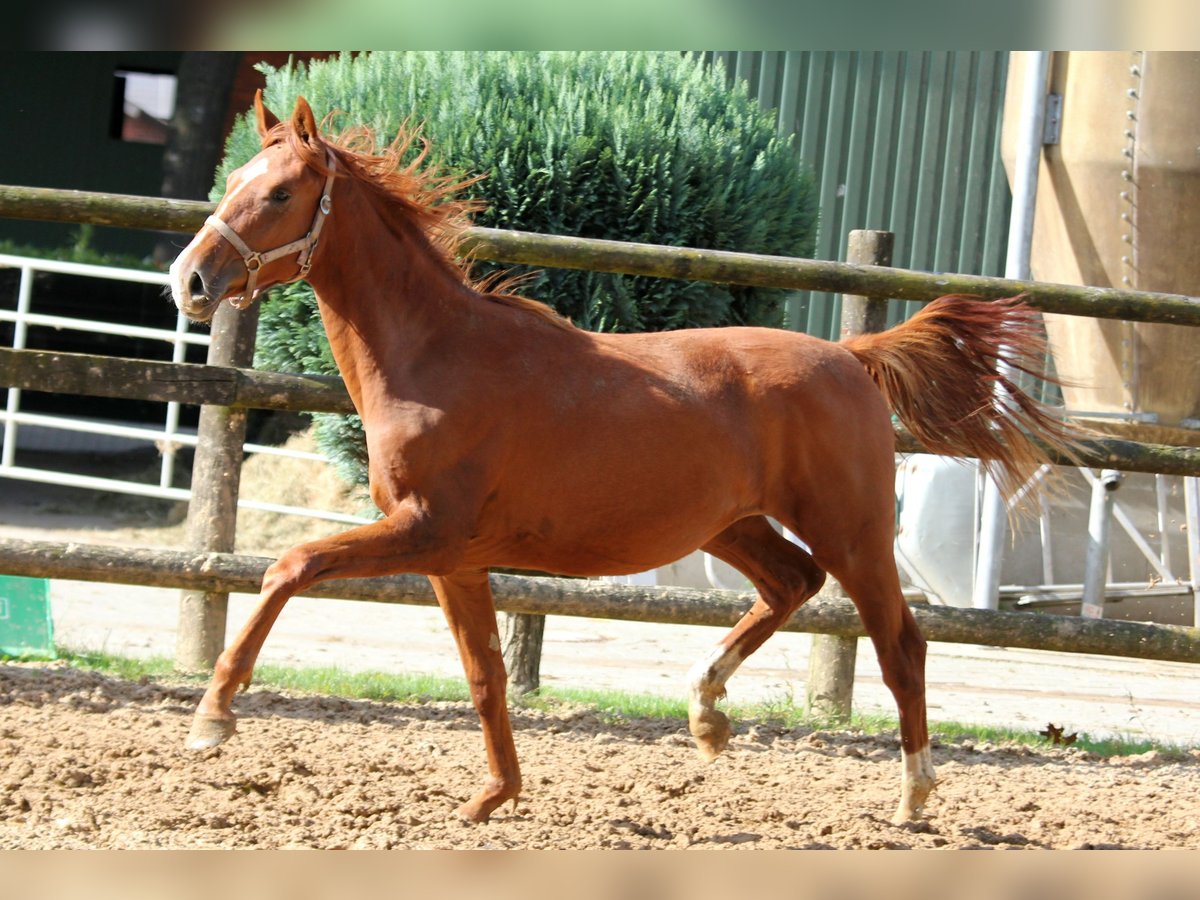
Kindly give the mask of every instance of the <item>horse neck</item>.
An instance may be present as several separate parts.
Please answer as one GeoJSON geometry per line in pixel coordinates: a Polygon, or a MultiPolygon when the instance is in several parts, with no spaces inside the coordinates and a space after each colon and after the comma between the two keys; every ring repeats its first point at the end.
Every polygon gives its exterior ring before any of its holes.
{"type": "Polygon", "coordinates": [[[383,200],[367,195],[367,189],[353,183],[353,189],[343,188],[321,237],[321,248],[309,276],[337,365],[360,412],[380,393],[391,397],[406,391],[404,372],[418,370],[417,361],[433,346],[444,348],[447,340],[453,340],[470,316],[469,303],[472,292],[435,249],[419,226],[381,208],[383,200]]]}

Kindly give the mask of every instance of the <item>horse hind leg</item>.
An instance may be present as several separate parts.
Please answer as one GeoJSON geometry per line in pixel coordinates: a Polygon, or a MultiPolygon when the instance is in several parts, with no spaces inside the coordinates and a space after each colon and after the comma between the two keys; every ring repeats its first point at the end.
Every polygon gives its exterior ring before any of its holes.
{"type": "Polygon", "coordinates": [[[873,555],[855,553],[852,558],[830,565],[829,571],[841,584],[855,605],[876,651],[884,682],[894,697],[899,713],[903,768],[900,800],[894,818],[897,823],[922,818],[924,803],[936,785],[927,727],[925,681],[926,642],[902,594],[893,556],[888,545],[887,552],[873,555]]]}
{"type": "Polygon", "coordinates": [[[726,693],[725,684],[740,664],[756,650],[784,623],[799,606],[819,590],[825,579],[825,574],[806,551],[780,536],[763,516],[738,521],[701,548],[705,551],[735,567],[749,579],[759,593],[753,605],[708,656],[696,663],[689,673],[689,729],[696,742],[698,755],[707,762],[715,759],[726,747],[731,735],[730,719],[714,706],[726,693]]]}

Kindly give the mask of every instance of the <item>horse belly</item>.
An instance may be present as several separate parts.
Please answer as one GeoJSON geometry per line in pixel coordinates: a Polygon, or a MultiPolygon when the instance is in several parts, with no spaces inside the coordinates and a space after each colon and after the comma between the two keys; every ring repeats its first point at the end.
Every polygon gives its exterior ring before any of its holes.
{"type": "Polygon", "coordinates": [[[693,551],[736,520],[755,512],[754,469],[726,445],[737,443],[726,436],[709,438],[702,454],[692,453],[686,463],[678,452],[668,455],[647,447],[648,453],[577,454],[573,460],[543,468],[539,477],[524,478],[500,491],[483,518],[477,546],[499,559],[487,565],[537,569],[572,575],[616,575],[637,572],[666,565],[693,551]]]}
{"type": "Polygon", "coordinates": [[[725,526],[718,526],[710,532],[693,529],[665,530],[661,528],[647,528],[617,533],[599,530],[582,533],[574,531],[561,535],[550,532],[517,531],[496,539],[485,538],[473,543],[467,554],[479,565],[494,568],[526,569],[571,576],[625,575],[665,566],[681,558],[705,543],[725,526]]]}

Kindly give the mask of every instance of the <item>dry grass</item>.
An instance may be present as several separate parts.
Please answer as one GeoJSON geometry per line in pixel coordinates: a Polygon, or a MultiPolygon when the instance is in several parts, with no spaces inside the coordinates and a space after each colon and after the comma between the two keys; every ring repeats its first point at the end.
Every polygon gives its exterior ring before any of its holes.
{"type": "MultiPolygon", "coordinates": [[[[55,485],[12,482],[4,494],[0,532],[16,537],[80,541],[120,546],[183,548],[187,546],[187,503],[55,485]]],[[[349,490],[327,462],[254,454],[243,462],[241,498],[367,517],[374,515],[374,508],[364,491],[349,490]]],[[[243,509],[238,514],[236,552],[275,557],[295,544],[348,530],[351,524],[243,509]]],[[[160,461],[151,453],[116,455],[61,454],[57,462],[42,458],[28,464],[146,483],[158,482],[160,461]]],[[[283,446],[293,449],[315,451],[315,443],[307,431],[291,435],[283,446]]],[[[179,459],[174,486],[187,486],[189,473],[186,459],[179,459]]]]}
{"type": "MultiPolygon", "coordinates": [[[[240,495],[243,499],[336,512],[370,518],[375,508],[363,491],[347,487],[328,463],[258,454],[247,458],[243,466],[240,495]]],[[[239,512],[236,549],[240,553],[275,556],[298,543],[339,533],[353,526],[343,523],[244,509],[239,512]]],[[[284,445],[287,449],[316,451],[310,430],[292,436],[284,445]]]]}

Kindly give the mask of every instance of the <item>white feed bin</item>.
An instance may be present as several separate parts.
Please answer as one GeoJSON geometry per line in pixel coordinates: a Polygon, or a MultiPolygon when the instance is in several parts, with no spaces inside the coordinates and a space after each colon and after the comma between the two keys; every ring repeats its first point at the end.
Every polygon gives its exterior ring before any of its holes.
{"type": "MultiPolygon", "coordinates": [[[[1052,58],[1049,90],[1063,98],[1059,143],[1045,146],[1040,167],[1031,263],[1034,280],[1200,295],[1200,137],[1200,52],[1056,52],[1052,58]]],[[[1067,408],[1098,430],[1135,440],[1200,446],[1200,331],[1190,327],[1047,314],[1045,319],[1057,372],[1067,383],[1063,393],[1067,408]]],[[[1007,170],[1013,172],[1025,54],[1011,54],[1002,151],[1007,170]]]]}

